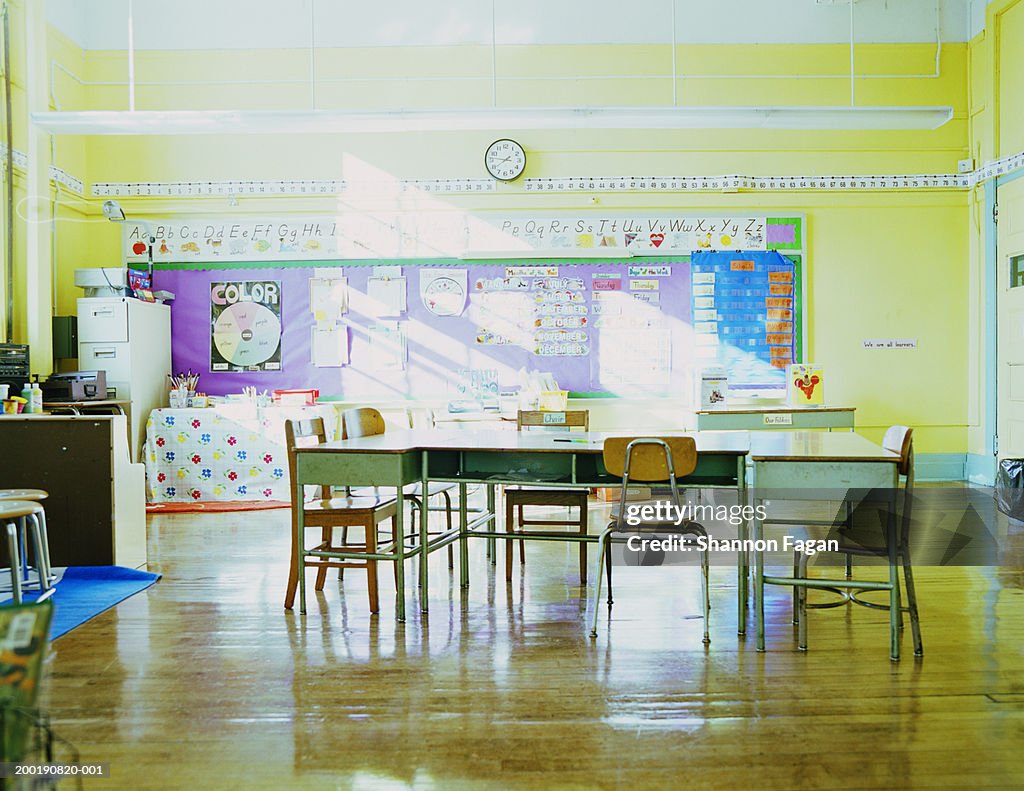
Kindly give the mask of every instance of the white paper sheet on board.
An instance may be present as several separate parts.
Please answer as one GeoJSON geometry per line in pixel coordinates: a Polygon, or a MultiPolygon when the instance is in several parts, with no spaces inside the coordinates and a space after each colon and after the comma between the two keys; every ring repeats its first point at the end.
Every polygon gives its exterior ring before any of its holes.
{"type": "Polygon", "coordinates": [[[309,282],[310,294],[310,309],[315,321],[340,321],[343,314],[347,313],[349,309],[348,300],[348,287],[347,278],[339,277],[337,278],[311,278],[309,282]]]}
{"type": "Polygon", "coordinates": [[[601,383],[606,386],[629,386],[633,385],[664,386],[671,383],[671,331],[666,329],[629,330],[617,327],[600,331],[600,358],[599,367],[601,383]]]}
{"type": "Polygon", "coordinates": [[[349,364],[348,333],[347,328],[343,325],[325,324],[312,327],[312,340],[311,345],[313,362],[316,367],[341,367],[349,364]]]}
{"type": "Polygon", "coordinates": [[[370,352],[369,366],[371,370],[402,370],[406,367],[407,353],[407,341],[405,324],[401,322],[381,322],[368,328],[370,352]]]}
{"type": "Polygon", "coordinates": [[[370,304],[370,310],[373,315],[380,317],[401,316],[407,309],[406,277],[388,278],[382,278],[370,277],[367,282],[367,294],[370,304]]]}

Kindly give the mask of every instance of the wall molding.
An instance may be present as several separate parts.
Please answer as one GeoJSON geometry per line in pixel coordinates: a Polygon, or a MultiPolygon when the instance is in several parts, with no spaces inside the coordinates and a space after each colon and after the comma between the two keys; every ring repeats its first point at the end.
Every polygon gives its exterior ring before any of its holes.
{"type": "Polygon", "coordinates": [[[993,486],[998,465],[996,456],[968,453],[965,460],[965,480],[975,484],[986,486],[993,486]]]}
{"type": "Polygon", "coordinates": [[[965,481],[966,458],[968,454],[962,453],[917,453],[914,460],[915,476],[916,481],[965,481]]]}
{"type": "MultiPolygon", "coordinates": [[[[80,196],[85,196],[85,185],[83,181],[57,166],[49,165],[49,176],[50,180],[65,187],[80,196]]],[[[14,167],[22,172],[28,171],[28,155],[18,149],[14,149],[12,157],[14,167]]],[[[7,149],[5,144],[0,143],[0,160],[6,161],[7,149]]]]}

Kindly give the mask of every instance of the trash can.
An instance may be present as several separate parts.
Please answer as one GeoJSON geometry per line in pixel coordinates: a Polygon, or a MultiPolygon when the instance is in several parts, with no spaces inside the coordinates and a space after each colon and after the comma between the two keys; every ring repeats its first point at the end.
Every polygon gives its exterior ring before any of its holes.
{"type": "Polygon", "coordinates": [[[995,495],[997,506],[1003,513],[1014,519],[1024,521],[1024,459],[1005,459],[1000,461],[995,484],[995,495]]]}

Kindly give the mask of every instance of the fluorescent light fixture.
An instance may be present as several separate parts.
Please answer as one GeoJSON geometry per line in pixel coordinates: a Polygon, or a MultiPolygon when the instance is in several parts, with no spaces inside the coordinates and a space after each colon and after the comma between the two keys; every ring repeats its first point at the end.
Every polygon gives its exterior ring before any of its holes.
{"type": "Polygon", "coordinates": [[[514,108],[372,111],[195,111],[189,110],[133,111],[32,112],[32,122],[45,131],[56,134],[85,135],[154,135],[300,133],[372,133],[442,131],[499,131],[545,129],[637,129],[738,128],[833,130],[936,129],[952,119],[952,107],[819,106],[691,107],[514,108]]]}
{"type": "Polygon", "coordinates": [[[459,258],[465,260],[492,259],[533,259],[578,258],[582,259],[591,258],[628,258],[633,257],[631,251],[624,248],[608,247],[595,247],[593,248],[530,248],[518,250],[467,250],[460,254],[459,258]]]}

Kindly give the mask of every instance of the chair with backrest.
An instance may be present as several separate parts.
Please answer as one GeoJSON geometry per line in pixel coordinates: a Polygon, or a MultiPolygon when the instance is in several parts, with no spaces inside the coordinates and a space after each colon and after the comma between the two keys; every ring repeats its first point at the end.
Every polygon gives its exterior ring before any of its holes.
{"type": "MultiPolygon", "coordinates": [[[[703,526],[695,521],[685,519],[679,523],[672,521],[645,521],[633,526],[627,523],[627,494],[630,483],[668,483],[668,499],[658,498],[673,505],[677,514],[681,513],[682,503],[678,480],[692,474],[697,464],[696,446],[693,437],[672,437],[612,437],[605,440],[603,448],[603,464],[608,473],[621,479],[621,492],[618,504],[613,508],[608,525],[599,538],[599,550],[593,607],[591,636],[596,637],[603,561],[607,572],[609,590],[608,599],[609,609],[613,602],[611,592],[612,574],[611,554],[608,545],[616,533],[661,533],[677,534],[686,537],[706,537],[707,533],[703,526]]],[[[709,644],[709,555],[706,547],[701,554],[704,629],[703,642],[709,644]]]]}
{"type": "MultiPolygon", "coordinates": [[[[887,430],[882,441],[883,448],[900,455],[896,472],[905,480],[902,489],[897,495],[896,503],[898,524],[895,537],[896,542],[895,553],[896,564],[902,565],[907,598],[907,606],[903,606],[897,586],[897,601],[901,627],[903,612],[909,613],[911,624],[915,656],[923,656],[923,651],[916,595],[914,584],[909,545],[914,476],[913,429],[896,424],[887,430]]],[[[889,558],[891,554],[885,540],[879,542],[876,534],[863,541],[860,535],[853,535],[857,527],[848,525],[839,532],[840,540],[839,551],[847,555],[847,579],[851,577],[852,557],[864,557],[889,558]]],[[[807,647],[807,607],[806,587],[799,587],[797,620],[799,625],[798,640],[799,647],[805,651],[807,647]]],[[[848,595],[848,601],[870,608],[888,610],[889,604],[880,604],[860,598],[855,590],[848,595]]],[[[798,577],[805,577],[808,556],[800,553],[798,577]]]]}
{"type": "MultiPolygon", "coordinates": [[[[588,533],[588,505],[589,489],[548,488],[531,486],[506,486],[504,490],[506,513],[506,532],[512,535],[550,535],[545,531],[531,531],[522,529],[527,526],[576,526],[581,536],[588,533]],[[529,518],[524,514],[524,507],[562,507],[579,509],[577,518],[564,520],[529,518]],[[519,528],[515,529],[517,515],[519,528]]],[[[589,412],[585,410],[555,411],[519,410],[517,414],[517,431],[537,428],[570,430],[574,428],[589,432],[589,412]]],[[[579,549],[580,585],[587,585],[587,545],[581,541],[579,549]]],[[[511,581],[513,572],[512,541],[506,541],[506,580],[511,581]]],[[[525,565],[525,542],[520,538],[519,545],[520,564],[525,565]]]]}
{"type": "MultiPolygon", "coordinates": [[[[386,423],[380,411],[371,407],[361,407],[345,410],[342,414],[342,436],[346,439],[372,436],[385,433],[386,423]]],[[[428,482],[427,499],[440,495],[445,501],[444,510],[447,522],[447,531],[453,531],[453,510],[450,492],[455,488],[455,484],[434,482],[428,482]]],[[[422,484],[417,482],[408,485],[403,490],[403,494],[413,507],[411,513],[410,528],[412,535],[416,537],[416,520],[422,505],[422,484]]],[[[454,559],[452,545],[448,544],[448,561],[450,569],[454,567],[454,559]]],[[[406,423],[412,429],[414,417],[407,410],[404,414],[406,423]]],[[[370,487],[374,491],[383,491],[378,487],[370,487]]],[[[434,422],[430,413],[430,424],[434,422]]]]}
{"type": "MultiPolygon", "coordinates": [[[[380,612],[377,579],[377,559],[317,557],[316,552],[336,552],[370,554],[386,551],[378,542],[378,529],[381,522],[391,520],[393,538],[395,534],[396,497],[372,492],[335,496],[330,486],[323,484],[314,500],[307,502],[297,498],[294,485],[292,489],[292,559],[284,606],[287,610],[292,608],[298,583],[298,575],[308,567],[318,568],[316,590],[323,590],[328,568],[366,568],[371,613],[380,612]],[[306,550],[303,536],[296,534],[300,508],[305,527],[321,527],[321,541],[306,550]],[[348,527],[363,527],[364,543],[349,543],[348,527]],[[313,554],[311,558],[303,557],[301,569],[296,566],[296,555],[300,548],[313,554]],[[339,544],[335,540],[335,528],[343,530],[339,544]],[[296,540],[301,542],[300,546],[295,545],[296,540]]],[[[322,418],[285,421],[285,430],[291,480],[296,481],[295,448],[325,443],[326,435],[322,418]]]]}

